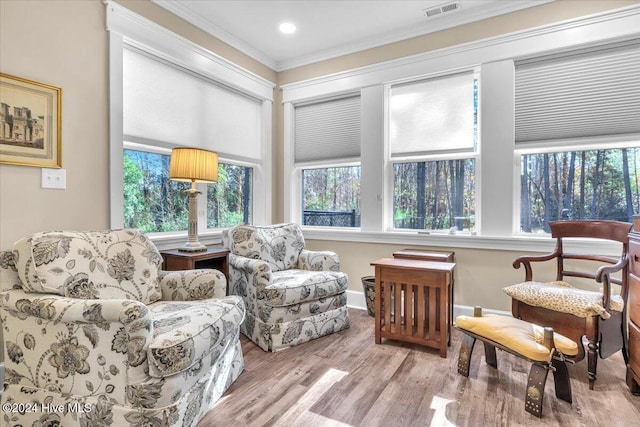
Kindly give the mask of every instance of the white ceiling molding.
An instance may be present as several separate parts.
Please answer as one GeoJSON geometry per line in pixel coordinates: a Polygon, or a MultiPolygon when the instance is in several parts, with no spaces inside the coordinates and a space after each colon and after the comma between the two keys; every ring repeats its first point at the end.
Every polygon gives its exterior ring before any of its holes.
{"type": "Polygon", "coordinates": [[[165,0],[151,0],[151,1],[194,25],[265,65],[278,72],[329,59],[376,47],[470,23],[473,22],[551,2],[555,0],[538,0],[498,1],[479,8],[464,8],[459,12],[429,20],[428,27],[423,23],[391,32],[387,32],[376,37],[370,37],[366,40],[342,43],[339,47],[319,51],[287,60],[278,60],[271,57],[230,33],[202,15],[195,12],[179,1],[165,0]]]}
{"type": "Polygon", "coordinates": [[[237,90],[262,100],[273,101],[273,90],[275,84],[243,68],[183,37],[145,18],[110,0],[106,0],[107,19],[106,28],[123,36],[125,43],[140,48],[168,61],[195,71],[237,90]]]}
{"type": "Polygon", "coordinates": [[[150,0],[153,2],[172,13],[226,43],[238,50],[270,68],[278,72],[278,63],[274,60],[248,44],[234,36],[202,16],[194,12],[178,1],[166,0],[150,0]]]}
{"type": "Polygon", "coordinates": [[[304,56],[291,60],[278,62],[276,71],[282,71],[334,58],[404,40],[428,34],[504,14],[509,13],[554,1],[555,0],[538,0],[520,2],[504,1],[490,5],[480,10],[473,9],[465,15],[459,14],[454,14],[429,21],[430,26],[426,29],[422,26],[408,29],[368,40],[363,42],[348,43],[336,49],[331,49],[304,56]]]}
{"type": "Polygon", "coordinates": [[[283,102],[300,102],[342,93],[352,92],[363,87],[415,78],[421,76],[454,72],[487,63],[513,58],[521,58],[548,52],[616,40],[636,38],[640,37],[640,5],[635,5],[630,7],[530,29],[415,55],[303,81],[282,85],[283,95],[283,102]]]}

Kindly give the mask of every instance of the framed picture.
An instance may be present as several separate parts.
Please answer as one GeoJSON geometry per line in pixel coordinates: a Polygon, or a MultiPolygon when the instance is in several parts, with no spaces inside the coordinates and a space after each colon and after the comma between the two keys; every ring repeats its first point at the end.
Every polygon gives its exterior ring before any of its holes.
{"type": "Polygon", "coordinates": [[[53,168],[61,168],[61,88],[2,73],[0,73],[0,163],[9,164],[53,168]]]}

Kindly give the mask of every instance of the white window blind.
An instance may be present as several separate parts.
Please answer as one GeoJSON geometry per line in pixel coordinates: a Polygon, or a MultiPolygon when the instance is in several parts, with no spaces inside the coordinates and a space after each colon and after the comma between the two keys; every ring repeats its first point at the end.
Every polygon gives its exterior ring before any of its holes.
{"type": "Polygon", "coordinates": [[[476,81],[474,71],[395,86],[391,86],[389,108],[390,113],[389,132],[391,157],[406,156],[416,156],[438,152],[463,151],[473,151],[475,146],[475,131],[477,98],[476,81]]]}
{"type": "Polygon", "coordinates": [[[173,65],[131,49],[123,49],[123,128],[126,139],[140,138],[146,140],[165,142],[172,145],[193,146],[207,149],[230,156],[259,161],[261,157],[261,105],[258,101],[173,65]]]}
{"type": "Polygon", "coordinates": [[[520,143],[551,140],[634,134],[640,133],[640,39],[627,42],[519,61],[515,65],[515,142],[520,143]]]}
{"type": "Polygon", "coordinates": [[[304,162],[330,160],[360,157],[361,127],[361,114],[360,95],[334,99],[295,107],[295,130],[294,134],[295,156],[295,162],[304,162]]]}

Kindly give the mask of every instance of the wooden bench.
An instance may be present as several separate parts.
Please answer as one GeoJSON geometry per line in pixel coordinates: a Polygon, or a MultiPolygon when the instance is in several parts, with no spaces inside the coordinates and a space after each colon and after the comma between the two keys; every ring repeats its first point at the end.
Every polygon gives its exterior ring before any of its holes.
{"type": "Polygon", "coordinates": [[[484,343],[486,363],[497,369],[496,347],[532,363],[527,384],[525,398],[525,410],[538,417],[542,416],[544,390],[549,370],[554,372],[555,393],[556,397],[570,403],[572,399],[570,380],[567,369],[565,356],[574,356],[579,352],[575,342],[559,334],[554,334],[553,328],[545,328],[511,317],[491,314],[483,315],[480,307],[475,307],[473,316],[457,316],[456,321],[456,328],[464,334],[460,349],[458,361],[458,374],[469,377],[469,366],[476,338],[484,343]]]}

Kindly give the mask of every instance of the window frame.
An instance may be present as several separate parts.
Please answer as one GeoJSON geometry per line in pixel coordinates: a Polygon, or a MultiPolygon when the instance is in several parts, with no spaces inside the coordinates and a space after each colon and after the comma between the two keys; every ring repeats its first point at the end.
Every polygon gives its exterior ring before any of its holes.
{"type": "MultiPolygon", "coordinates": [[[[219,232],[223,228],[209,228],[208,223],[207,208],[208,186],[216,184],[196,183],[195,187],[201,193],[196,196],[199,208],[198,221],[198,235],[204,235],[219,232]],[[204,212],[204,215],[200,215],[200,212],[204,212]]],[[[123,145],[123,150],[130,150],[169,156],[171,155],[171,149],[157,145],[136,143],[124,140],[123,145]]],[[[254,169],[254,164],[249,162],[232,160],[222,156],[218,156],[218,163],[222,164],[239,166],[254,169]]],[[[146,233],[151,239],[178,234],[187,233],[187,229],[167,232],[150,232],[146,233]]],[[[251,193],[253,193],[253,187],[255,183],[254,173],[252,173],[252,178],[251,183],[252,189],[251,193]]],[[[254,203],[252,198],[251,205],[251,210],[254,210],[254,203]]]]}
{"type": "MultiPolygon", "coordinates": [[[[391,82],[384,83],[385,109],[384,119],[385,127],[384,137],[385,141],[384,146],[386,161],[385,185],[388,190],[388,197],[384,198],[385,213],[384,211],[385,224],[384,228],[385,232],[406,232],[404,229],[394,227],[394,184],[395,180],[394,165],[398,163],[423,162],[470,159],[474,159],[477,179],[475,183],[476,201],[475,223],[477,228],[481,221],[481,215],[477,207],[479,199],[477,195],[480,188],[478,182],[482,180],[477,172],[481,157],[481,120],[482,114],[480,105],[481,101],[480,89],[481,85],[481,71],[479,65],[466,68],[457,69],[431,75],[391,82]],[[472,73],[474,80],[478,80],[477,99],[477,119],[473,147],[469,149],[462,149],[440,150],[413,155],[393,156],[391,152],[390,121],[390,105],[391,91],[394,86],[418,83],[434,79],[444,79],[468,73],[472,73]]],[[[435,234],[449,234],[449,230],[427,230],[405,229],[408,231],[423,233],[427,232],[435,234]]],[[[456,232],[456,234],[472,234],[471,230],[456,232]]]]}
{"type": "Polygon", "coordinates": [[[305,228],[305,236],[311,239],[345,241],[526,251],[546,251],[552,249],[553,243],[549,236],[524,236],[515,234],[515,227],[519,227],[519,187],[514,179],[518,174],[519,160],[514,143],[514,61],[518,58],[640,37],[637,25],[640,7],[628,7],[572,20],[445,48],[313,79],[283,85],[284,123],[284,204],[285,220],[295,220],[291,195],[295,193],[295,183],[299,181],[290,152],[293,141],[291,116],[293,104],[360,90],[364,100],[367,93],[372,95],[362,105],[362,138],[364,146],[361,155],[362,179],[362,230],[315,230],[305,228]],[[476,162],[476,215],[478,231],[477,235],[426,235],[389,229],[391,209],[391,172],[382,122],[389,115],[383,90],[385,84],[411,79],[418,80],[427,76],[454,72],[459,69],[480,67],[479,88],[479,141],[481,153],[476,162]],[[365,189],[365,184],[377,189],[365,189]],[[375,171],[384,178],[374,175],[375,171]]]}
{"type": "MultiPolygon", "coordinates": [[[[284,197],[289,200],[290,209],[285,209],[285,221],[297,222],[304,228],[320,230],[334,230],[338,229],[349,230],[360,229],[360,227],[334,227],[302,225],[303,218],[304,202],[302,191],[302,170],[332,168],[356,166],[361,166],[362,147],[360,150],[360,157],[351,157],[339,159],[325,159],[306,161],[296,161],[295,148],[295,136],[296,108],[357,97],[362,109],[362,94],[360,90],[355,90],[334,94],[330,96],[309,99],[302,102],[283,104],[284,116],[285,133],[284,135],[285,141],[285,163],[284,170],[286,175],[292,177],[290,192],[285,192],[284,197]]],[[[363,140],[362,129],[360,129],[361,142],[363,140]]]]}
{"type": "MultiPolygon", "coordinates": [[[[302,191],[303,185],[302,174],[304,170],[323,169],[347,167],[358,167],[362,168],[360,159],[345,159],[344,161],[338,162],[332,161],[330,160],[322,162],[312,162],[298,163],[295,168],[295,174],[298,178],[296,187],[300,202],[297,212],[298,221],[293,221],[299,223],[304,229],[329,230],[357,230],[361,229],[358,227],[319,226],[307,225],[302,224],[303,219],[304,203],[302,191]]],[[[292,208],[292,210],[296,216],[296,210],[292,208]]],[[[360,212],[362,212],[362,207],[360,204],[360,212]]],[[[362,175],[361,177],[361,185],[362,183],[362,175]]]]}
{"type": "MultiPolygon", "coordinates": [[[[254,163],[218,152],[219,158],[225,162],[252,167],[252,217],[254,223],[270,223],[272,214],[272,108],[274,83],[252,73],[208,50],[109,0],[106,4],[109,38],[109,49],[110,149],[110,227],[115,229],[123,227],[123,150],[125,146],[123,131],[123,51],[128,46],[148,53],[202,75],[224,86],[259,101],[261,112],[261,157],[254,163]]],[[[159,249],[166,249],[182,245],[187,235],[187,230],[178,232],[150,233],[150,237],[159,249]]],[[[221,229],[204,229],[207,221],[199,216],[199,239],[204,245],[221,243],[221,229]]],[[[136,141],[131,142],[155,147],[159,150],[172,150],[169,144],[146,140],[136,141]]],[[[206,198],[199,198],[199,206],[206,206],[206,198]]]]}
{"type": "MultiPolygon", "coordinates": [[[[567,141],[558,141],[552,144],[547,142],[542,143],[522,144],[522,148],[514,148],[514,155],[516,159],[516,163],[514,171],[514,182],[520,182],[522,170],[522,155],[559,153],[576,151],[609,150],[628,148],[640,148],[640,139],[637,141],[617,141],[621,139],[625,140],[629,138],[622,138],[614,138],[617,140],[603,142],[601,137],[599,142],[577,144],[567,141]]],[[[522,205],[521,192],[519,189],[514,198],[516,213],[515,213],[517,221],[514,222],[514,228],[513,232],[514,236],[525,237],[530,237],[540,233],[529,233],[521,231],[520,226],[520,217],[522,213],[522,205]]],[[[516,186],[520,189],[520,183],[516,186]]]]}

